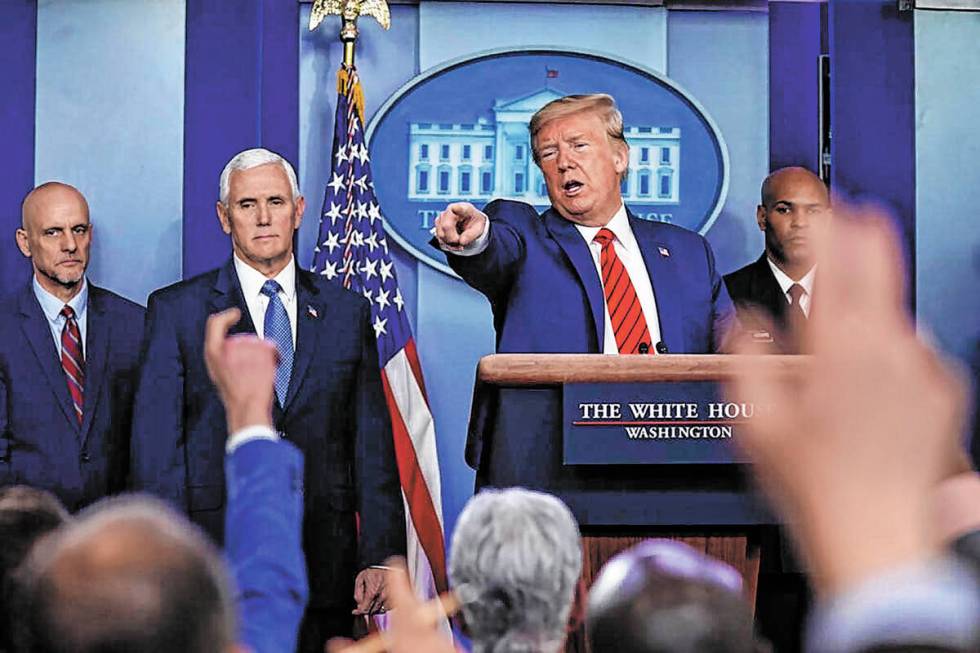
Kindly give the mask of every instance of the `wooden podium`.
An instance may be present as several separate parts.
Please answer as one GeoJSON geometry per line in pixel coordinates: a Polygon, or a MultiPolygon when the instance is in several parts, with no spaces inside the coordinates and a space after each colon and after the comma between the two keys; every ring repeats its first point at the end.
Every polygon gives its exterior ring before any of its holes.
{"type": "MultiPolygon", "coordinates": [[[[676,538],[733,566],[743,574],[746,599],[754,606],[760,558],[753,536],[760,526],[777,523],[772,513],[753,490],[746,473],[747,467],[731,441],[681,444],[672,442],[616,444],[627,447],[611,465],[601,462],[610,458],[609,443],[597,445],[596,461],[591,460],[588,443],[576,451],[576,464],[570,464],[565,440],[570,422],[568,395],[610,390],[656,400],[670,394],[674,403],[687,392],[713,387],[734,375],[747,360],[742,356],[704,355],[611,356],[596,354],[501,354],[484,357],[479,364],[466,450],[467,462],[477,470],[477,488],[523,486],[549,492],[564,500],[578,520],[583,537],[583,580],[588,588],[606,559],[648,537],[676,538]],[[647,452],[658,446],[657,462],[624,460],[630,451],[647,452]],[[731,452],[712,457],[709,464],[697,458],[716,445],[731,452]],[[674,450],[685,460],[672,460],[674,450]]],[[[791,378],[808,360],[799,356],[765,356],[752,362],[769,366],[773,373],[791,378]]],[[[583,628],[569,637],[568,651],[588,651],[583,628]]],[[[639,420],[616,413],[622,419],[604,424],[681,424],[673,420],[639,420]]],[[[694,424],[724,423],[704,420],[694,424]]]]}

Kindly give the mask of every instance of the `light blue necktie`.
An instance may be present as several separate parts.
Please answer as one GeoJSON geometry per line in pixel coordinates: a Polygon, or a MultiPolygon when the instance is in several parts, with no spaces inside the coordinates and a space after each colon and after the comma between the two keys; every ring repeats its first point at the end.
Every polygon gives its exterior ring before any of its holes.
{"type": "Polygon", "coordinates": [[[284,407],[288,389],[293,362],[293,343],[289,319],[285,308],[278,294],[282,287],[274,280],[266,280],[260,292],[269,298],[264,318],[264,338],[272,340],[276,345],[280,358],[275,377],[275,390],[281,407],[284,407]]]}

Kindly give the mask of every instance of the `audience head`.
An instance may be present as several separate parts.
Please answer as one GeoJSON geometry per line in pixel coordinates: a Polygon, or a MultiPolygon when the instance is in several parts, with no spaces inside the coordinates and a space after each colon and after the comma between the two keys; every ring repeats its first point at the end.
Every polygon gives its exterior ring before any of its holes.
{"type": "Polygon", "coordinates": [[[24,486],[11,486],[0,490],[0,547],[0,651],[9,650],[12,645],[10,638],[12,626],[9,616],[15,602],[14,587],[10,580],[12,573],[26,557],[34,543],[69,520],[68,514],[56,497],[46,491],[24,486]]]}
{"type": "Polygon", "coordinates": [[[648,540],[614,557],[606,564],[594,583],[589,595],[587,613],[588,631],[593,650],[627,653],[752,653],[762,649],[755,638],[751,611],[741,597],[741,578],[737,571],[723,563],[703,555],[683,543],[666,540],[648,540]]]}
{"type": "Polygon", "coordinates": [[[24,611],[20,618],[27,628],[20,649],[34,653],[100,653],[117,651],[131,653],[200,653],[231,650],[234,625],[233,606],[218,553],[193,526],[161,502],[141,497],[126,497],[101,502],[78,518],[75,522],[37,544],[23,569],[24,611]]]}
{"type": "Polygon", "coordinates": [[[546,104],[532,117],[529,127],[534,160],[542,171],[552,206],[566,220],[587,226],[604,226],[622,205],[621,182],[628,172],[629,150],[623,131],[623,118],[612,97],[604,94],[566,96],[546,104]]]}
{"type": "Polygon", "coordinates": [[[766,252],[770,259],[792,278],[797,281],[812,268],[816,260],[816,253],[811,230],[824,226],[830,213],[830,200],[826,185],[813,173],[803,167],[789,167],[774,171],[762,184],[761,203],[757,208],[757,224],[765,234],[766,252]]]}
{"type": "Polygon", "coordinates": [[[470,500],[460,516],[453,535],[449,574],[452,585],[460,590],[464,600],[462,611],[466,629],[472,639],[474,653],[497,652],[551,653],[562,648],[582,563],[580,538],[576,522],[567,507],[554,496],[518,488],[502,490],[484,490],[470,500]]]}
{"type": "Polygon", "coordinates": [[[22,225],[16,232],[16,241],[22,254],[31,259],[36,279],[45,290],[65,301],[72,297],[80,291],[89,259],[92,234],[92,226],[89,220],[89,207],[84,197],[75,187],[59,182],[47,182],[33,189],[25,198],[22,204],[22,225]]]}

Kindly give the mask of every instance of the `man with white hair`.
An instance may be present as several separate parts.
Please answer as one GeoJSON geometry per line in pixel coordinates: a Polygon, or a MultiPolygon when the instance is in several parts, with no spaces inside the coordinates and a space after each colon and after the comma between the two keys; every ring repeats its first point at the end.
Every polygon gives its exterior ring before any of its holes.
{"type": "Polygon", "coordinates": [[[451,584],[461,597],[465,629],[472,640],[474,653],[553,653],[563,649],[582,564],[580,535],[572,514],[560,500],[550,495],[520,488],[484,490],[470,500],[461,514],[453,535],[449,571],[451,584]]]}
{"type": "Polygon", "coordinates": [[[390,556],[405,553],[404,517],[389,418],[385,407],[369,305],[365,299],[298,268],[292,244],[305,208],[292,166],[280,156],[265,149],[250,149],[235,155],[221,173],[217,215],[223,231],[231,236],[233,254],[224,266],[153,293],[149,299],[143,366],[135,400],[132,463],[134,486],[171,500],[220,543],[223,538],[225,412],[205,368],[202,346],[207,315],[235,307],[243,316],[231,333],[254,333],[275,343],[279,357],[275,383],[274,426],[278,436],[294,443],[305,454],[305,517],[303,539],[310,579],[310,599],[300,638],[300,650],[320,652],[327,637],[350,634],[352,608],[361,613],[385,611],[384,570],[376,567],[390,556]]]}

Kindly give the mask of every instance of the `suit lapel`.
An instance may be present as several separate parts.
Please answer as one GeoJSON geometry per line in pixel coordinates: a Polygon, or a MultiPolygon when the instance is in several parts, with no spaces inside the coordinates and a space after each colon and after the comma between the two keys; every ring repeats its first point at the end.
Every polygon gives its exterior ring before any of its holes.
{"type": "Polygon", "coordinates": [[[244,299],[233,261],[229,259],[227,263],[219,269],[216,279],[211,291],[208,304],[208,315],[232,308],[238,308],[242,315],[240,320],[230,329],[229,334],[250,333],[255,334],[256,330],[244,299]]]}
{"type": "Polygon", "coordinates": [[[599,352],[603,351],[605,318],[605,301],[600,279],[591,253],[587,244],[573,223],[561,217],[552,208],[543,214],[544,224],[570,261],[582,284],[589,302],[595,330],[599,352]]]}
{"type": "Polygon", "coordinates": [[[657,238],[655,223],[639,220],[627,209],[631,228],[640,250],[653,288],[660,331],[661,340],[671,352],[689,351],[684,342],[683,324],[684,302],[677,292],[682,286],[678,268],[670,254],[668,245],[657,238]]]}
{"type": "Polygon", "coordinates": [[[108,358],[107,351],[111,340],[110,333],[111,325],[105,314],[106,309],[100,289],[90,285],[87,310],[86,347],[83,351],[85,362],[85,372],[83,418],[80,437],[80,444],[84,445],[89,434],[105,377],[105,370],[108,358]]]}
{"type": "Polygon", "coordinates": [[[766,255],[764,253],[755,264],[755,272],[753,279],[752,297],[758,298],[758,303],[770,312],[777,323],[782,325],[785,319],[788,303],[769,265],[766,255]]]}
{"type": "Polygon", "coordinates": [[[58,357],[58,353],[52,338],[50,327],[32,290],[32,286],[28,285],[20,297],[21,324],[23,332],[35,355],[58,404],[72,428],[78,431],[80,427],[69,395],[65,376],[58,357]]]}
{"type": "Polygon", "coordinates": [[[312,275],[297,266],[296,275],[297,305],[297,338],[291,375],[284,410],[288,410],[297,393],[317,349],[320,322],[325,314],[325,309],[319,297],[318,290],[312,279],[312,275]]]}

